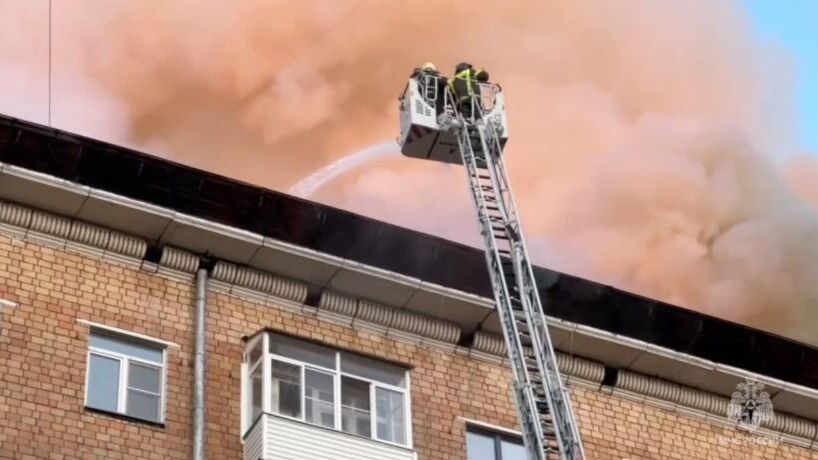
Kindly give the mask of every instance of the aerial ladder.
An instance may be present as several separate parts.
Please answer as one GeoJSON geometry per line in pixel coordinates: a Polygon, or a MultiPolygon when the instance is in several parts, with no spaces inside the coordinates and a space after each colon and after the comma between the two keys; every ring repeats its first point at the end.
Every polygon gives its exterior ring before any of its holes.
{"type": "Polygon", "coordinates": [[[568,390],[561,378],[554,349],[547,328],[546,317],[536,284],[530,258],[524,241],[522,229],[502,155],[508,136],[504,96],[498,84],[480,83],[475,95],[464,106],[435,73],[422,73],[410,79],[400,99],[401,131],[398,141],[403,155],[465,166],[468,185],[485,245],[485,255],[496,307],[508,352],[513,378],[513,391],[526,449],[531,460],[561,459],[572,460],[585,458],[578,428],[571,406],[568,390]]]}

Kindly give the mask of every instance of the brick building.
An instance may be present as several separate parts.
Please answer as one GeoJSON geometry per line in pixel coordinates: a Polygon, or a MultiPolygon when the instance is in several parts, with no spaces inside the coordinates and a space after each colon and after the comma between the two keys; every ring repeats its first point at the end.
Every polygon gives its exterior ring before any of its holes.
{"type": "MultiPolygon", "coordinates": [[[[193,453],[195,316],[197,299],[205,304],[205,452],[210,459],[345,459],[514,460],[522,458],[503,347],[480,251],[102,143],[7,118],[0,121],[0,458],[189,459],[193,453]],[[197,287],[205,287],[206,299],[197,297],[197,287]]],[[[818,349],[562,274],[538,268],[539,285],[552,319],[551,329],[589,458],[818,458],[818,349]],[[739,429],[728,415],[731,395],[747,379],[765,384],[775,413],[755,430],[739,429]]]]}

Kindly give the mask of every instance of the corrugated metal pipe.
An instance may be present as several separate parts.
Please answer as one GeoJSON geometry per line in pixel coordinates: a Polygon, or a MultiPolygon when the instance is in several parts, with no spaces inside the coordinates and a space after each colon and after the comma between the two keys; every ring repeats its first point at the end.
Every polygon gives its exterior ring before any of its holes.
{"type": "Polygon", "coordinates": [[[205,348],[207,293],[208,274],[206,268],[201,268],[197,271],[196,280],[195,323],[194,387],[193,418],[194,443],[193,448],[193,460],[205,460],[205,455],[205,416],[205,369],[206,363],[205,348]]]}

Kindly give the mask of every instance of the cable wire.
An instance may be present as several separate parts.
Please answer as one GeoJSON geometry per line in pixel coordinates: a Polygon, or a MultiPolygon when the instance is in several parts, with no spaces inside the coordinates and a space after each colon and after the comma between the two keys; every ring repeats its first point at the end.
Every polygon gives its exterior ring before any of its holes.
{"type": "Polygon", "coordinates": [[[52,0],[48,0],[48,86],[47,105],[48,103],[47,123],[49,127],[51,126],[52,108],[52,0]]]}

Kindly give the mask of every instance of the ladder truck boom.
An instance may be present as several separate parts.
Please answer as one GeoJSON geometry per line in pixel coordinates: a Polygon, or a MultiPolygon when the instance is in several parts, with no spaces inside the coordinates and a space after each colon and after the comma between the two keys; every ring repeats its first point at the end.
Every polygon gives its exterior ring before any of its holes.
{"type": "Polygon", "coordinates": [[[468,103],[471,110],[465,111],[450,89],[440,84],[439,76],[422,73],[410,79],[400,99],[401,133],[398,141],[405,156],[461,165],[465,167],[468,185],[485,245],[485,254],[495,302],[509,356],[513,379],[513,391],[526,449],[531,460],[580,460],[585,458],[577,424],[572,410],[568,391],[561,378],[546,323],[546,319],[503,160],[502,154],[508,135],[504,96],[499,86],[483,82],[468,103]]]}

